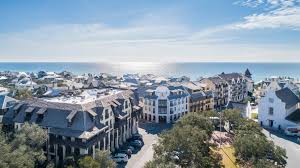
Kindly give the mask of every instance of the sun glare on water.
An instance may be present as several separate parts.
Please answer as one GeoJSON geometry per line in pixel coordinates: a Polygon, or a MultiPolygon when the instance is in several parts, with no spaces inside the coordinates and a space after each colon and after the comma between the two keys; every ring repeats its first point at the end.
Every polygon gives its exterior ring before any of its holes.
{"type": "Polygon", "coordinates": [[[149,62],[123,62],[118,64],[119,66],[119,71],[124,71],[130,73],[139,73],[143,74],[159,72],[161,67],[162,67],[162,64],[149,62]]]}

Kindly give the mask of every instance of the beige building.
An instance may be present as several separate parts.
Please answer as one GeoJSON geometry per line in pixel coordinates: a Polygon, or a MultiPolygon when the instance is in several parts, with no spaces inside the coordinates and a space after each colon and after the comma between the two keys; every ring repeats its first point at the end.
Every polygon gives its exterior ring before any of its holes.
{"type": "Polygon", "coordinates": [[[181,85],[188,91],[189,95],[190,93],[189,100],[189,112],[199,112],[208,111],[214,109],[214,101],[212,91],[210,91],[206,84],[205,84],[198,82],[188,82],[181,85]]]}

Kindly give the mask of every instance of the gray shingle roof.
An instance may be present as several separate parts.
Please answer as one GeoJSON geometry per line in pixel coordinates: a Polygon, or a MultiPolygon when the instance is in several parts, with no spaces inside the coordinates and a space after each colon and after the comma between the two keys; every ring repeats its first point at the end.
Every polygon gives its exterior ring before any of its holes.
{"type": "Polygon", "coordinates": [[[227,81],[231,81],[233,79],[238,79],[238,78],[242,79],[243,76],[239,73],[229,73],[227,74],[223,73],[219,75],[221,78],[227,81]]]}
{"type": "Polygon", "coordinates": [[[201,92],[193,93],[190,94],[191,96],[192,101],[198,101],[201,100],[199,101],[204,100],[210,98],[212,98],[212,94],[206,93],[202,91],[201,92]]]}
{"type": "Polygon", "coordinates": [[[216,77],[212,77],[206,78],[211,81],[215,84],[218,85],[219,84],[226,83],[226,81],[220,77],[218,76],[214,76],[216,77]]]}
{"type": "Polygon", "coordinates": [[[298,103],[300,102],[300,99],[288,88],[284,88],[282,89],[275,92],[275,93],[278,98],[285,103],[286,103],[286,109],[288,109],[292,107],[298,103]]]}
{"type": "Polygon", "coordinates": [[[13,122],[22,123],[26,122],[39,124],[40,126],[50,128],[53,133],[55,132],[65,136],[71,136],[81,138],[88,138],[92,136],[101,130],[106,127],[106,126],[101,123],[102,117],[103,107],[110,106],[110,102],[118,103],[119,105],[116,109],[118,114],[121,117],[127,117],[122,113],[124,99],[130,98],[132,93],[131,91],[123,91],[116,94],[109,96],[104,97],[94,101],[83,104],[73,104],[53,102],[46,101],[42,99],[36,99],[26,100],[21,102],[17,104],[7,112],[4,116],[3,120],[4,124],[12,124],[13,122]],[[68,123],[69,119],[73,122],[68,123]],[[41,114],[43,116],[41,120],[40,118],[41,114]]]}
{"type": "Polygon", "coordinates": [[[300,109],[298,109],[286,117],[286,120],[288,120],[292,122],[299,123],[300,123],[300,109]]]}
{"type": "Polygon", "coordinates": [[[0,95],[0,109],[5,109],[7,108],[11,105],[13,105],[8,103],[12,102],[17,102],[17,100],[8,96],[4,95],[0,95]]]}

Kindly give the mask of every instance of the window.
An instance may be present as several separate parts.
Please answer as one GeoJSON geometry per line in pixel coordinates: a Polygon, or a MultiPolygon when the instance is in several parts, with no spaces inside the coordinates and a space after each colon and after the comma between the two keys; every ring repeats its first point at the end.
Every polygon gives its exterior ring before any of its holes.
{"type": "Polygon", "coordinates": [[[158,106],[161,107],[159,106],[163,107],[167,107],[167,100],[158,100],[158,106]]]}
{"type": "Polygon", "coordinates": [[[155,106],[155,100],[153,100],[153,106],[155,106]]]}
{"type": "Polygon", "coordinates": [[[274,99],[273,98],[269,98],[269,101],[270,103],[274,103],[274,99]]]}
{"type": "Polygon", "coordinates": [[[269,107],[269,115],[273,115],[274,109],[273,107],[269,107]]]}
{"type": "Polygon", "coordinates": [[[174,102],[173,104],[173,101],[170,101],[170,106],[173,106],[174,102]]]}

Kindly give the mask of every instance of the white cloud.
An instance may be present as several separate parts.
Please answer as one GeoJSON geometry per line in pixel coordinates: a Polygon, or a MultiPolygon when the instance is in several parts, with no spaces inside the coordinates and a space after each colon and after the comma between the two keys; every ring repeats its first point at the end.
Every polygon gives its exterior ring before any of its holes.
{"type": "Polygon", "coordinates": [[[183,25],[147,26],[134,26],[114,28],[103,24],[69,24],[65,25],[55,25],[43,27],[28,31],[7,34],[0,37],[0,55],[1,61],[86,61],[91,62],[100,61],[113,62],[140,61],[163,62],[206,61],[264,61],[269,60],[278,61],[285,60],[288,58],[300,61],[298,57],[300,51],[290,46],[286,45],[272,46],[231,43],[231,39],[226,36],[223,37],[219,34],[225,34],[228,28],[220,27],[193,32],[183,25]]]}
{"type": "Polygon", "coordinates": [[[244,17],[244,21],[240,23],[233,25],[233,28],[238,29],[246,29],[269,28],[289,28],[297,30],[300,29],[300,0],[246,0],[242,1],[237,1],[242,5],[254,7],[263,6],[265,10],[261,13],[257,13],[244,17]]]}
{"type": "MultiPolygon", "coordinates": [[[[240,41],[236,41],[238,30],[264,28],[291,27],[295,29],[300,27],[299,9],[294,6],[289,6],[287,2],[284,3],[279,0],[273,0],[274,2],[263,0],[268,3],[270,8],[262,13],[247,16],[242,23],[217,26],[195,31],[177,21],[170,16],[166,17],[156,13],[144,16],[141,20],[131,22],[127,26],[119,27],[112,26],[101,23],[87,24],[65,24],[44,26],[33,29],[20,32],[4,34],[0,34],[0,61],[85,61],[92,62],[99,61],[116,62],[139,61],[163,62],[186,61],[229,61],[233,62],[246,61],[284,61],[289,60],[300,61],[300,52],[295,46],[291,46],[287,44],[276,45],[270,44],[241,44],[240,41]],[[283,4],[275,9],[276,2],[283,4]]],[[[258,0],[256,5],[263,5],[258,0]]]]}
{"type": "Polygon", "coordinates": [[[254,8],[259,6],[264,3],[264,0],[240,0],[235,2],[232,4],[238,5],[250,7],[253,7],[254,8]]]}
{"type": "Polygon", "coordinates": [[[246,29],[267,28],[285,28],[300,29],[300,7],[295,7],[291,8],[286,8],[282,9],[282,8],[274,10],[271,11],[266,13],[256,14],[251,15],[244,18],[245,20],[244,22],[235,24],[233,28],[242,29],[246,29]]]}

